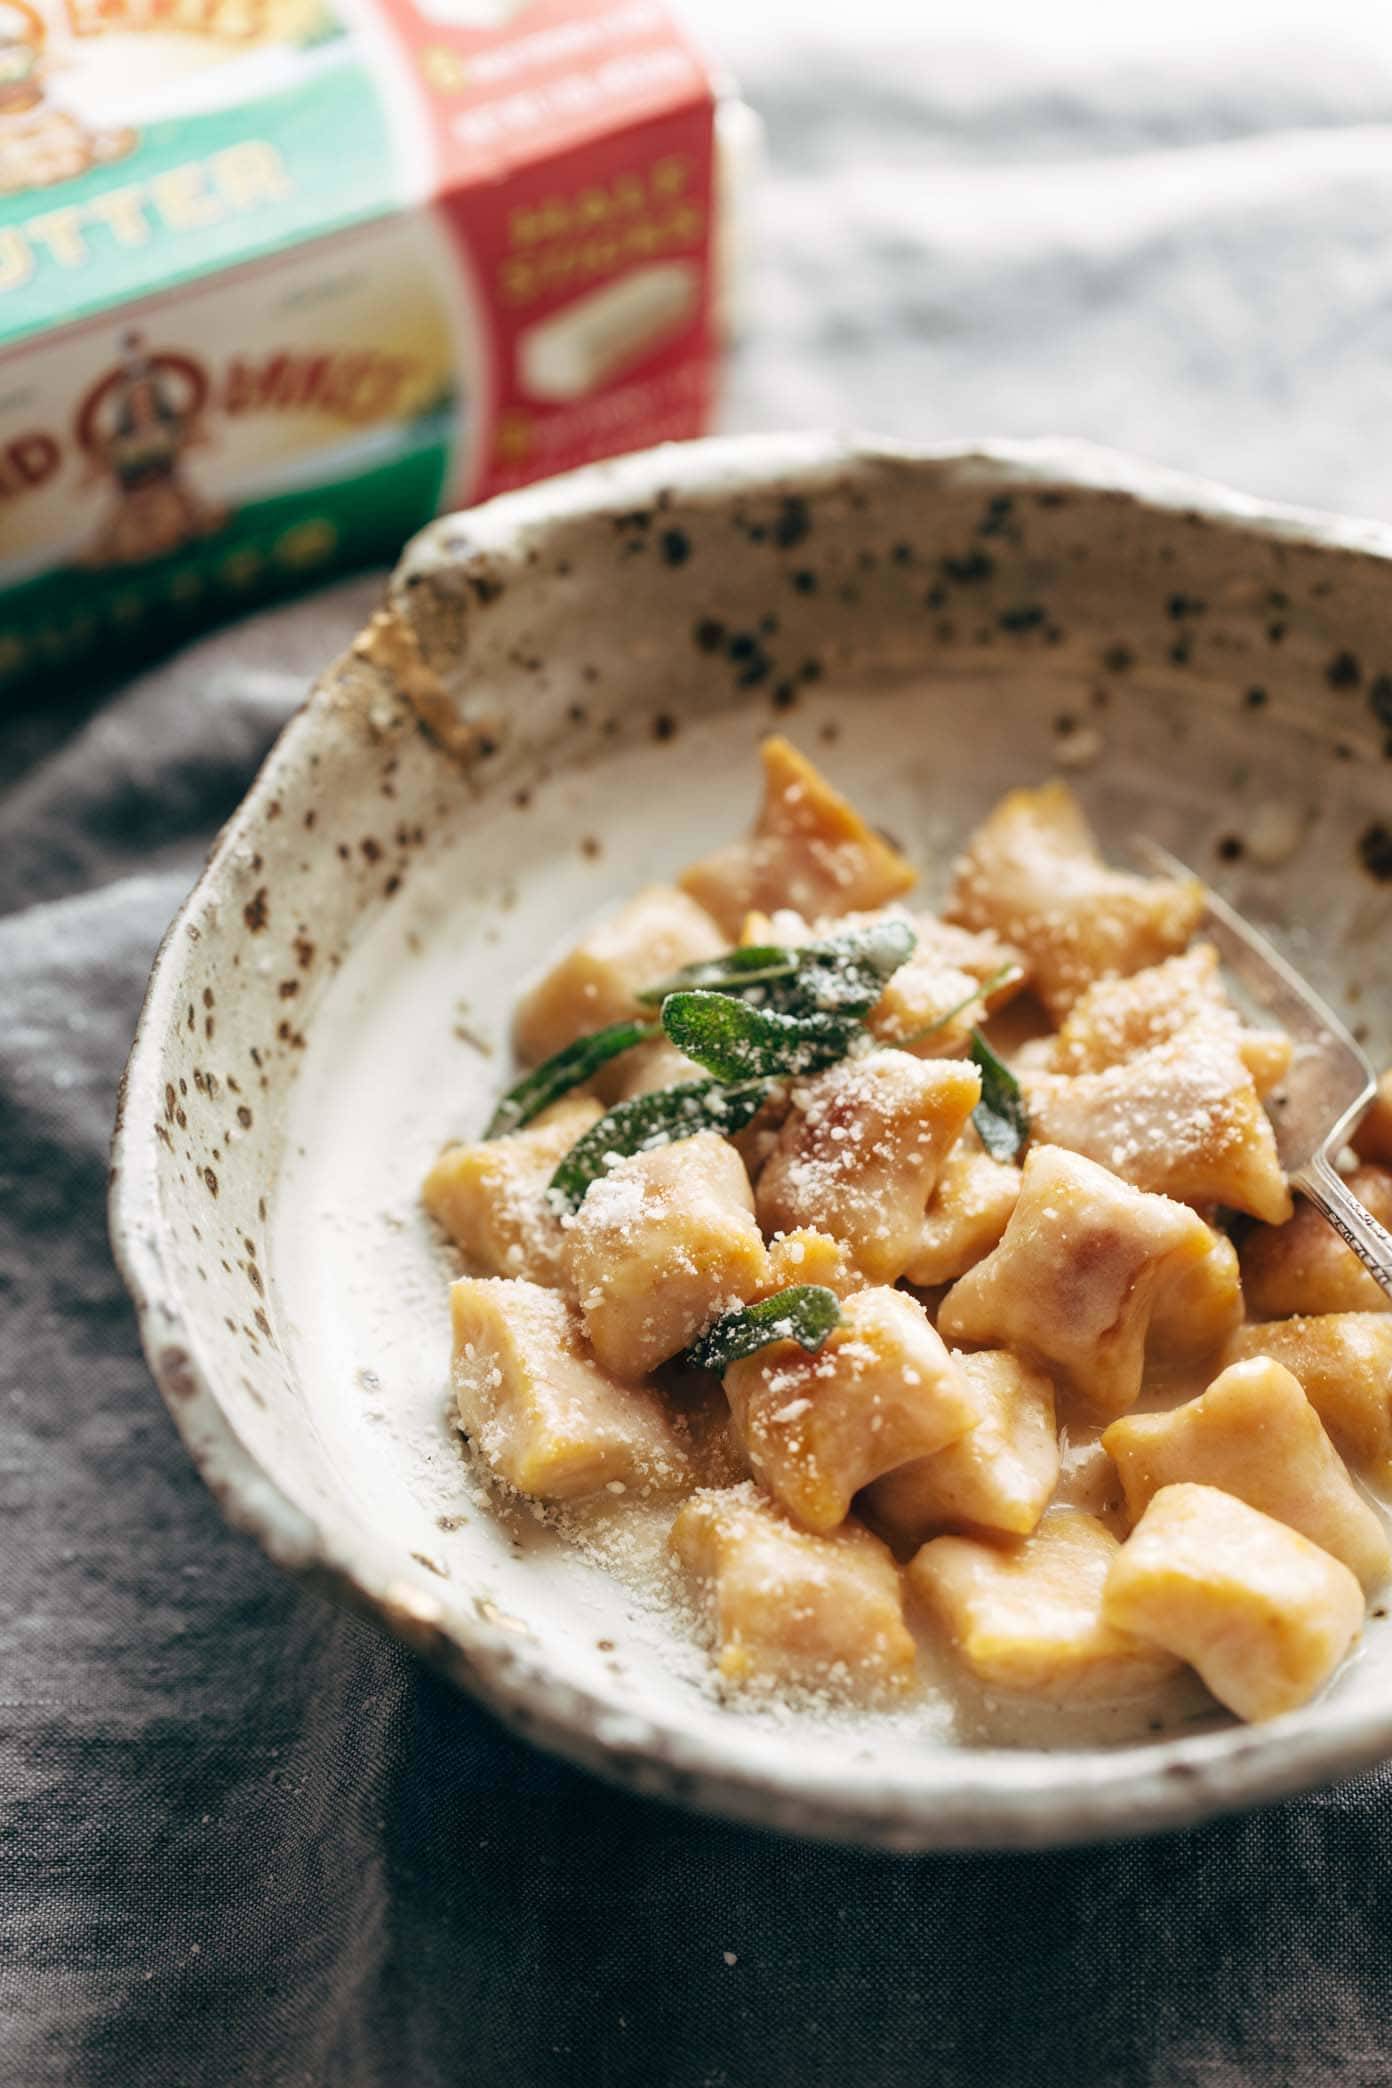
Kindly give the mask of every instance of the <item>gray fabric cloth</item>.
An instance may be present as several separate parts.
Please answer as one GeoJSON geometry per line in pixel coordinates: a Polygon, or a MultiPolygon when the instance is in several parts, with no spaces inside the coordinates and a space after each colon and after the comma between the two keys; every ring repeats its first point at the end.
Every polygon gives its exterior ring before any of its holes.
{"type": "MultiPolygon", "coordinates": [[[[1025,2079],[1183,2088],[1369,2088],[1392,2081],[1392,1868],[1388,1774],[1179,1837],[1048,1856],[894,1860],[779,1841],[632,1799],[528,1750],[367,1626],[298,1590],[219,1520],[149,1382],[105,1242],[103,1195],[113,1093],[157,937],[314,666],[352,631],[375,592],[367,580],[226,633],[105,702],[55,687],[43,708],[0,726],[0,2078],[21,2088],[454,2088],[1002,2088],[1025,2079]]],[[[754,310],[726,409],[731,426],[849,421],[911,435],[1075,429],[1282,494],[1388,512],[1392,454],[1381,428],[1392,248],[1392,73],[1332,42],[1125,66],[904,51],[889,35],[820,40],[791,24],[773,37],[729,4],[723,28],[771,131],[754,310]]]]}

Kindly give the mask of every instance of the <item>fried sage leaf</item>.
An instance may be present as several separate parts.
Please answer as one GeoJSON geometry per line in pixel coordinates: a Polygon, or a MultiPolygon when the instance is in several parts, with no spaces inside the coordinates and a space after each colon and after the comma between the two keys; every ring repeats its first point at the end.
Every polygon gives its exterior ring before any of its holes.
{"type": "Polygon", "coordinates": [[[615,1160],[709,1130],[732,1136],[750,1121],[769,1092],[771,1081],[758,1079],[731,1086],[716,1080],[688,1082],[630,1098],[599,1119],[569,1150],[551,1178],[547,1191],[554,1205],[567,1210],[579,1206],[591,1182],[606,1172],[615,1160]]]}
{"type": "Polygon", "coordinates": [[[662,1026],[671,1042],[715,1077],[726,1082],[807,1075],[843,1058],[864,1028],[858,1018],[844,1019],[826,1014],[790,1015],[712,991],[692,991],[670,994],[661,1007],[662,1026]]]}
{"type": "Polygon", "coordinates": [[[524,1075],[500,1100],[483,1135],[489,1141],[522,1128],[557,1100],[590,1077],[612,1058],[659,1033],[657,1023],[629,1019],[580,1037],[524,1075]]]}
{"type": "Polygon", "coordinates": [[[686,1350],[683,1360],[692,1366],[718,1373],[776,1341],[793,1340],[807,1352],[815,1355],[842,1318],[837,1297],[831,1289],[818,1285],[795,1285],[757,1302],[724,1314],[686,1350]]]}
{"type": "Polygon", "coordinates": [[[911,922],[899,916],[889,916],[860,924],[837,935],[803,946],[798,972],[783,987],[775,988],[768,998],[785,1012],[797,1014],[822,1013],[864,1017],[881,997],[886,982],[911,956],[919,940],[911,922]]]}
{"type": "Polygon", "coordinates": [[[765,1011],[796,1015],[832,1014],[848,1017],[865,1016],[879,999],[886,981],[911,955],[918,937],[908,920],[893,916],[855,926],[834,936],[800,946],[766,945],[730,950],[717,957],[694,963],[638,996],[645,1004],[658,1005],[672,994],[698,990],[738,997],[751,996],[765,1011]]]}
{"type": "Polygon", "coordinates": [[[671,993],[694,989],[737,994],[789,977],[797,972],[803,952],[793,946],[763,945],[731,949],[714,958],[693,962],[656,986],[644,990],[636,996],[644,1004],[658,1006],[671,993]]]}
{"type": "Polygon", "coordinates": [[[1030,1127],[1022,1090],[1014,1075],[987,1043],[980,1030],[972,1032],[969,1055],[982,1074],[982,1098],[972,1113],[972,1120],[983,1145],[992,1157],[1001,1161],[1012,1161],[1030,1136],[1030,1127]]]}

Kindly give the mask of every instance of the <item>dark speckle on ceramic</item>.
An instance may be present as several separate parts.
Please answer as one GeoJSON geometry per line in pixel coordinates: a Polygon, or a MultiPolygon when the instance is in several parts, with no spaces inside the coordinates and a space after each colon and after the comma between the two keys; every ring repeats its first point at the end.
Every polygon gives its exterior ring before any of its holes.
{"type": "Polygon", "coordinates": [[[812,532],[812,513],[808,501],[800,495],[788,495],[781,501],[772,529],[773,540],[781,550],[789,550],[802,543],[812,532]]]}
{"type": "MultiPolygon", "coordinates": [[[[644,1655],[605,1617],[612,1662],[539,1596],[494,1600],[493,1571],[532,1572],[490,1514],[457,1512],[457,1498],[364,1500],[343,1477],[333,1416],[312,1410],[296,1362],[276,1221],[298,1086],[338,1041],[342,992],[380,929],[408,967],[424,961],[413,896],[430,863],[468,845],[475,824],[510,837],[510,864],[471,859],[459,902],[475,906],[532,852],[551,849],[580,905],[626,868],[624,823],[594,811],[549,840],[550,783],[630,760],[665,765],[671,804],[717,734],[724,774],[743,773],[752,739],[781,711],[794,737],[891,784],[907,773],[931,815],[934,844],[951,840],[1001,786],[1044,774],[1099,735],[1104,751],[1078,782],[1114,842],[1143,821],[1238,892],[1313,930],[1301,954],[1369,984],[1358,1013],[1387,1050],[1392,1012],[1367,979],[1367,951],[1386,944],[1392,864],[1381,747],[1392,734],[1392,531],[1275,511],[1078,445],[1020,445],[929,455],[795,438],[684,445],[543,484],[430,528],[408,549],[383,610],[320,680],[221,840],[155,968],[125,1084],[114,1153],[113,1234],[156,1378],[222,1509],[289,1569],[357,1604],[536,1739],[624,1783],[767,1826],[895,1848],[1047,1844],[1184,1822],[1362,1767],[1392,1749],[1392,1643],[1375,1617],[1348,1686],[1278,1727],[1155,1734],[1130,1747],[1036,1751],[936,1745],[867,1760],[862,1734],[768,1729],[667,1678],[643,1697],[644,1655]],[[1253,864],[1242,816],[1263,791],[1320,805],[1323,820],[1288,883],[1253,864]],[[911,725],[881,748],[860,731],[860,694],[898,676],[911,725]],[[1362,942],[1339,943],[1340,906],[1310,878],[1338,879],[1362,942]],[[932,794],[947,758],[960,785],[950,803],[932,794]]],[[[413,1192],[396,1181],[389,1197],[364,1184],[343,1223],[371,1224],[413,1192]]],[[[483,964],[503,968],[514,915],[498,909],[477,931],[483,964]]],[[[916,845],[905,802],[875,808],[916,845]]]]}
{"type": "Polygon", "coordinates": [[[1359,837],[1358,852],[1361,863],[1371,877],[1382,883],[1392,882],[1392,827],[1380,819],[1369,824],[1359,837]]]}
{"type": "Polygon", "coordinates": [[[188,1354],[183,1348],[171,1344],[162,1349],[158,1358],[161,1387],[167,1396],[178,1401],[187,1401],[197,1396],[199,1387],[188,1354]]]}
{"type": "Polygon", "coordinates": [[[1392,675],[1383,673],[1374,678],[1369,688],[1368,699],[1375,720],[1388,734],[1392,735],[1392,675]]]}
{"type": "Polygon", "coordinates": [[[939,562],[945,578],[955,585],[974,585],[990,581],[995,571],[995,560],[987,553],[974,547],[959,555],[944,554],[939,562]]]}

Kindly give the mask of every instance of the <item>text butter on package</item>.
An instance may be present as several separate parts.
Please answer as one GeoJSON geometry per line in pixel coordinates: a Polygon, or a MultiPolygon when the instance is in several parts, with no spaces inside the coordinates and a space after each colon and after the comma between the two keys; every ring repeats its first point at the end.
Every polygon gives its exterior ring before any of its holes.
{"type": "Polygon", "coordinates": [[[190,626],[333,569],[388,557],[433,513],[596,458],[706,429],[717,362],[716,102],[708,72],[672,17],[649,0],[0,0],[0,689],[61,666],[154,648],[190,626]]]}

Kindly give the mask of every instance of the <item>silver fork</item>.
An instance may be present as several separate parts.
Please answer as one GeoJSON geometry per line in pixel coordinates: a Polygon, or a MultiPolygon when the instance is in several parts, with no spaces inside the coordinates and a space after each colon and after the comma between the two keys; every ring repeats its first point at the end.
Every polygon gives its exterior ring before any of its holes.
{"type": "MultiPolygon", "coordinates": [[[[1277,950],[1222,898],[1205,885],[1208,934],[1227,964],[1256,1002],[1284,1028],[1295,1048],[1290,1072],[1281,1094],[1270,1103],[1281,1163],[1291,1182],[1320,1212],[1392,1297],[1392,1236],[1353,1195],[1333,1163],[1377,1090],[1370,1062],[1339,1019],[1277,950]]],[[[1198,875],[1153,841],[1139,837],[1135,851],[1152,871],[1188,879],[1198,875]]]]}

